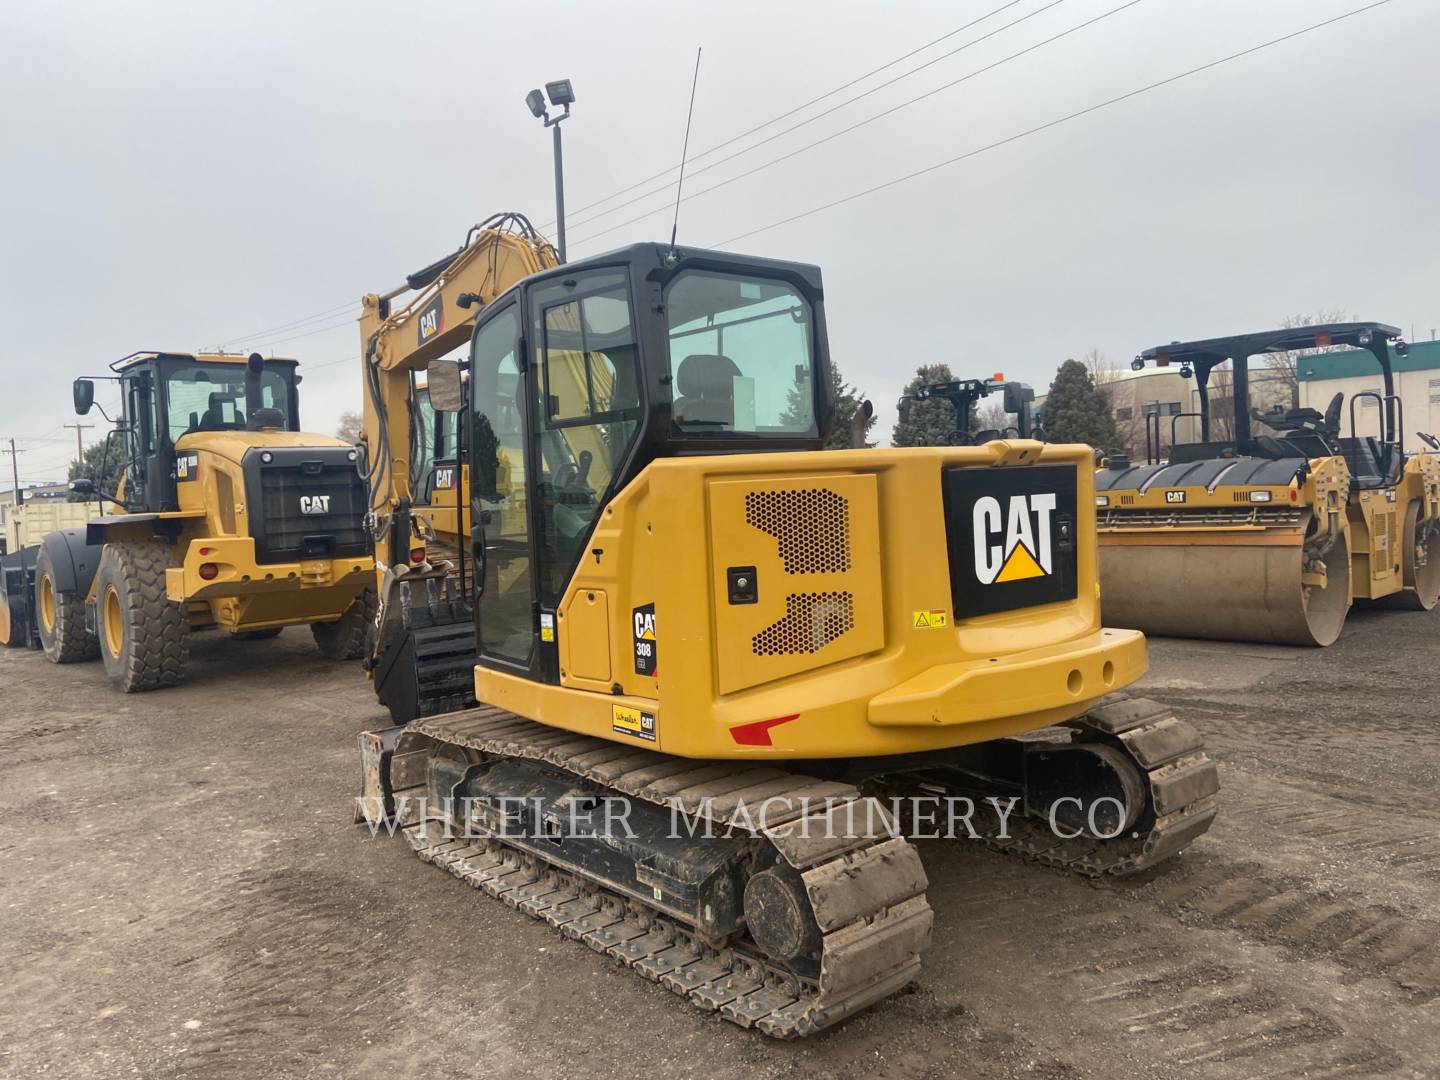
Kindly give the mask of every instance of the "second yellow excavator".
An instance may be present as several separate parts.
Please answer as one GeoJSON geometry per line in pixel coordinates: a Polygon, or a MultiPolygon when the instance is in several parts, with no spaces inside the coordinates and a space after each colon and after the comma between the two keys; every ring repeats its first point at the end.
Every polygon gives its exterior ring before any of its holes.
{"type": "MultiPolygon", "coordinates": [[[[364,818],[401,829],[420,857],[722,1017],[780,1038],[820,1031],[914,980],[933,923],[920,856],[901,830],[971,835],[994,848],[1086,874],[1124,874],[1155,865],[1206,831],[1216,811],[1217,774],[1196,731],[1158,704],[1116,695],[1146,670],[1144,636],[1103,626],[1097,587],[1094,472],[1090,448],[1011,438],[974,446],[820,451],[833,404],[821,274],[816,266],[664,244],[639,244],[567,265],[540,267],[533,236],[493,227],[471,238],[485,302],[474,323],[464,372],[428,369],[433,401],[467,385],[460,459],[470,467],[476,707],[361,734],[364,818]]],[[[405,447],[409,371],[371,352],[368,433],[373,512],[388,584],[413,574],[393,556],[411,544],[404,466],[381,446],[405,447]]]]}

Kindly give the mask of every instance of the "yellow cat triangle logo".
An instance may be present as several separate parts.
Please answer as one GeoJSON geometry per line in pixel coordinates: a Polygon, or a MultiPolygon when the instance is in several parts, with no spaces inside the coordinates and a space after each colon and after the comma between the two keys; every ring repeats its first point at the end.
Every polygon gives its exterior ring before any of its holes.
{"type": "Polygon", "coordinates": [[[997,583],[1014,581],[1045,576],[1045,573],[1029,550],[1023,543],[1018,543],[995,579],[997,583]]]}

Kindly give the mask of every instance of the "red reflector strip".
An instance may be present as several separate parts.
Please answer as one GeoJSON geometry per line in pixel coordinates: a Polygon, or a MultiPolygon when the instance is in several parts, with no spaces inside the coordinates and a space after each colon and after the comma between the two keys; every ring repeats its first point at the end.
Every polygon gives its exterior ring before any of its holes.
{"type": "Polygon", "coordinates": [[[740,725],[731,728],[730,733],[736,744],[751,746],[773,746],[770,733],[770,728],[798,719],[799,713],[740,725]]]}

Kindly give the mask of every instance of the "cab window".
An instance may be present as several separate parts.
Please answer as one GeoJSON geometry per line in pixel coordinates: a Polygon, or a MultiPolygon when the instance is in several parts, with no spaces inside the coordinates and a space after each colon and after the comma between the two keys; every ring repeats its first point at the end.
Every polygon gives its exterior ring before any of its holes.
{"type": "Polygon", "coordinates": [[[673,393],[672,422],[687,435],[748,434],[811,436],[816,435],[813,314],[810,305],[793,287],[781,281],[704,271],[684,271],[667,287],[664,307],[668,323],[669,369],[673,393]]]}
{"type": "MultiPolygon", "coordinates": [[[[170,367],[165,373],[168,433],[172,442],[189,433],[246,429],[246,380],[244,364],[220,364],[186,363],[170,367]]],[[[291,430],[289,383],[284,373],[268,365],[261,375],[261,407],[280,413],[280,430],[291,430]]]]}

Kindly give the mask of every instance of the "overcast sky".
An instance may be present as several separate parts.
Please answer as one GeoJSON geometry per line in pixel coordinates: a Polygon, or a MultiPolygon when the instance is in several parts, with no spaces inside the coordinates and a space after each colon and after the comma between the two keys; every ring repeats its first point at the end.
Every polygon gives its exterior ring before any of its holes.
{"type": "MultiPolygon", "coordinates": [[[[549,137],[521,103],[527,89],[568,75],[579,99],[565,130],[572,257],[669,234],[669,211],[593,236],[673,197],[664,193],[586,225],[580,208],[678,162],[696,45],[705,47],[690,149],[698,154],[1001,7],[1005,0],[891,3],[533,3],[89,2],[6,0],[0,48],[0,285],[7,335],[0,349],[0,438],[17,437],[22,481],[62,477],[72,446],[69,381],[135,349],[259,348],[301,358],[305,426],[328,432],[359,400],[357,302],[459,245],[468,226],[500,210],[519,210],[544,226],[554,217],[549,137]],[[331,311],[290,331],[257,332],[331,311]]],[[[1440,323],[1440,66],[1428,58],[1440,36],[1438,0],[1392,0],[1370,12],[733,244],[734,249],[822,265],[833,358],[875,402],[887,432],[899,389],[920,362],[948,361],[959,376],[1003,371],[1044,389],[1060,360],[1096,347],[1118,362],[1159,341],[1265,328],[1293,313],[1339,308],[1428,337],[1440,323]]],[[[1017,19],[1024,21],[688,181],[681,242],[711,246],[1363,5],[1362,0],[1146,0],[708,195],[702,189],[967,75],[1122,5],[1124,0],[1016,0],[988,19],[783,122],[693,162],[697,170],[1017,19]]]]}

